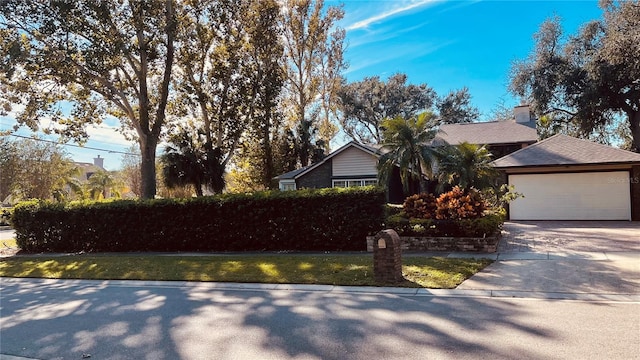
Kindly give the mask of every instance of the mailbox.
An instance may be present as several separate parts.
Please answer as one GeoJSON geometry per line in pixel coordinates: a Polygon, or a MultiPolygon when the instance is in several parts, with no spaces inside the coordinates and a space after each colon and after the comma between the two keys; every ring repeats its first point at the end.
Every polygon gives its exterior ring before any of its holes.
{"type": "Polygon", "coordinates": [[[401,254],[400,239],[397,233],[391,229],[378,232],[375,236],[374,241],[373,257],[374,265],[374,277],[378,283],[389,284],[396,284],[404,281],[402,274],[402,267],[401,254]]]}

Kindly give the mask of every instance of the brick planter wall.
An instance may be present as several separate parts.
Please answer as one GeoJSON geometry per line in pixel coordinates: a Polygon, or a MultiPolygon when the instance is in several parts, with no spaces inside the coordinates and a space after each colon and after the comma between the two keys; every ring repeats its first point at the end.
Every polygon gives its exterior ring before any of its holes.
{"type": "MultiPolygon", "coordinates": [[[[444,237],[430,237],[408,236],[400,236],[401,250],[406,251],[448,251],[471,252],[480,252],[491,253],[496,252],[500,236],[481,238],[466,238],[444,237]]],[[[373,252],[374,236],[367,236],[367,252],[373,252]]]]}

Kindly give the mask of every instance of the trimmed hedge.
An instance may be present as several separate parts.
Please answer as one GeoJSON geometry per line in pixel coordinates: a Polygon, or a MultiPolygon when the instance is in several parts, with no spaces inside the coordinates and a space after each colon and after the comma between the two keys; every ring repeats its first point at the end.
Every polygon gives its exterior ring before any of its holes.
{"type": "Polygon", "coordinates": [[[499,235],[504,221],[504,216],[497,214],[489,214],[479,218],[469,219],[449,219],[445,220],[429,219],[408,219],[399,214],[388,217],[385,224],[386,228],[392,228],[401,236],[445,237],[487,237],[499,235]]]}
{"type": "Polygon", "coordinates": [[[29,201],[17,204],[11,217],[18,245],[25,252],[59,252],[212,251],[321,251],[366,250],[365,237],[381,229],[385,214],[385,194],[381,188],[366,187],[362,188],[305,190],[283,192],[263,192],[252,194],[227,194],[219,196],[174,200],[121,201],[70,204],[64,205],[40,201],[29,201]]]}
{"type": "Polygon", "coordinates": [[[0,226],[11,226],[10,222],[11,214],[13,210],[13,208],[0,208],[0,226]]]}

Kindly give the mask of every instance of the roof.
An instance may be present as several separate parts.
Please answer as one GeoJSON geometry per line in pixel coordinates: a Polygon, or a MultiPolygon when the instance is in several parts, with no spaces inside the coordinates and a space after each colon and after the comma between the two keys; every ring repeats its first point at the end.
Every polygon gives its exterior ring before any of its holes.
{"type": "Polygon", "coordinates": [[[306,171],[311,165],[305,167],[288,172],[280,175],[274,178],[275,179],[282,180],[291,179],[295,179],[297,175],[301,173],[306,171]]]}
{"type": "Polygon", "coordinates": [[[534,123],[518,123],[514,121],[495,121],[491,122],[468,123],[454,124],[445,124],[440,126],[440,131],[433,143],[438,144],[444,141],[445,142],[452,145],[457,145],[464,142],[481,145],[522,143],[535,143],[538,138],[534,123]]]}
{"type": "Polygon", "coordinates": [[[296,179],[300,177],[323,164],[330,159],[351,147],[357,148],[365,152],[377,157],[381,156],[383,151],[380,145],[365,145],[358,143],[354,141],[351,141],[331,153],[322,160],[314,164],[279,175],[273,179],[281,180],[296,179]]]}
{"type": "Polygon", "coordinates": [[[640,163],[640,154],[592,142],[588,140],[580,139],[561,134],[558,134],[505,156],[492,162],[496,168],[505,168],[562,165],[614,164],[635,163],[640,163]]]}

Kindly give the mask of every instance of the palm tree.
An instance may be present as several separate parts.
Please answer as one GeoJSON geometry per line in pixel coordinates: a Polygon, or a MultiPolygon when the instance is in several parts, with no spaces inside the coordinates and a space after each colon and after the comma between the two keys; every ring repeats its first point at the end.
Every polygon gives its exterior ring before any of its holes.
{"type": "Polygon", "coordinates": [[[55,200],[59,202],[64,202],[74,198],[84,199],[85,195],[82,181],[78,178],[82,171],[70,161],[61,172],[54,185],[52,195],[55,200]]]}
{"type": "Polygon", "coordinates": [[[121,196],[119,189],[121,185],[119,181],[114,177],[112,173],[105,171],[97,171],[89,177],[87,187],[91,198],[96,199],[105,199],[110,196],[114,196],[118,198],[121,196]]]}
{"type": "Polygon", "coordinates": [[[400,177],[405,195],[413,194],[427,190],[426,178],[432,178],[435,153],[430,143],[436,135],[434,114],[430,112],[423,113],[406,119],[400,116],[383,120],[382,124],[383,134],[383,148],[388,151],[380,157],[378,164],[380,184],[387,184],[396,166],[400,169],[400,177]],[[416,182],[420,187],[416,188],[416,182]]]}
{"type": "Polygon", "coordinates": [[[440,191],[444,191],[444,186],[459,186],[466,190],[473,187],[479,190],[493,186],[498,173],[491,164],[493,157],[486,147],[464,142],[458,145],[441,147],[437,152],[438,164],[438,186],[440,191]]]}
{"type": "Polygon", "coordinates": [[[206,186],[216,193],[221,193],[225,186],[224,177],[224,166],[221,162],[222,153],[219,148],[215,148],[209,143],[203,143],[197,142],[199,134],[195,137],[186,130],[182,128],[178,133],[171,137],[170,142],[173,146],[167,146],[161,158],[163,165],[162,173],[165,184],[168,188],[174,188],[178,186],[193,185],[197,196],[203,196],[203,186],[206,186]]]}

